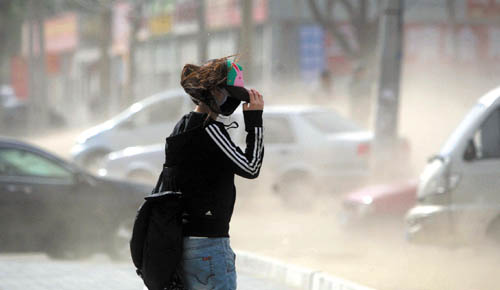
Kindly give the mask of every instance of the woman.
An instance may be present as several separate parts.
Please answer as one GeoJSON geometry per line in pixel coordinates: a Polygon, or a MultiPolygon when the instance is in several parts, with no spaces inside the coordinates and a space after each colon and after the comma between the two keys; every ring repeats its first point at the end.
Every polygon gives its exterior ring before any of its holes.
{"type": "Polygon", "coordinates": [[[166,167],[163,190],[182,192],[184,202],[183,225],[184,246],[182,262],[183,278],[186,287],[193,290],[204,289],[236,289],[235,255],[230,246],[229,239],[229,224],[233,212],[236,192],[234,182],[234,174],[247,178],[256,178],[259,174],[264,154],[262,118],[264,104],[262,95],[255,90],[248,90],[244,88],[243,74],[241,66],[227,58],[213,60],[202,66],[184,65],[181,77],[181,85],[197,105],[195,110],[183,116],[167,139],[166,148],[166,167]],[[242,107],[247,135],[245,152],[237,147],[232,141],[225,128],[224,124],[216,120],[219,114],[231,115],[239,105],[242,100],[247,102],[242,107]]]}

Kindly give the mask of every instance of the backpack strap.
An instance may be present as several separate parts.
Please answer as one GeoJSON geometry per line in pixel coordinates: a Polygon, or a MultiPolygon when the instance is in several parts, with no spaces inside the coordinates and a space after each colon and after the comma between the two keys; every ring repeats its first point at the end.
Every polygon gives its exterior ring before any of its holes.
{"type": "Polygon", "coordinates": [[[165,165],[164,163],[163,168],[159,176],[155,186],[152,192],[152,194],[158,193],[162,191],[163,188],[164,178],[163,179],[165,169],[165,165]]]}

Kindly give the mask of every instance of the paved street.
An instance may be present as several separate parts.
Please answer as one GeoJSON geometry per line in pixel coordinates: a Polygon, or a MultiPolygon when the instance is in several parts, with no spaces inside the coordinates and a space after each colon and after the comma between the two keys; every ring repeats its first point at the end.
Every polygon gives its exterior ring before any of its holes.
{"type": "MultiPolygon", "coordinates": [[[[85,261],[54,261],[41,254],[31,254],[27,255],[0,255],[0,290],[115,290],[143,290],[142,282],[135,273],[131,263],[112,263],[105,257],[97,256],[85,261]]],[[[258,279],[239,273],[238,276],[238,290],[286,290],[291,289],[285,286],[279,285],[272,282],[258,279]]]]}

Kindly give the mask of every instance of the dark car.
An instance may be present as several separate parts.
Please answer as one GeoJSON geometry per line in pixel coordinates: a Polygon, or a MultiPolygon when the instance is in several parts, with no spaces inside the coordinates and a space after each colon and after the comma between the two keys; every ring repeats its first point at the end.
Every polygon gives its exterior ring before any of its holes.
{"type": "Polygon", "coordinates": [[[146,194],[152,189],[145,185],[102,179],[89,174],[70,163],[39,148],[17,141],[0,138],[0,252],[23,252],[42,251],[55,258],[72,258],[83,257],[96,252],[106,252],[113,258],[121,258],[129,256],[129,242],[132,224],[137,210],[146,194]]]}

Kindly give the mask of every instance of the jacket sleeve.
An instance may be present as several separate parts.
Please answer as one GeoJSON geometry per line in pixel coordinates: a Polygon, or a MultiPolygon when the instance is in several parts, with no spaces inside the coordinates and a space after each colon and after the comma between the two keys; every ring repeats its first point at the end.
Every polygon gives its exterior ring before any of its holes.
{"type": "Polygon", "coordinates": [[[258,177],[263,160],[264,150],[263,138],[262,111],[244,111],[245,129],[247,133],[246,140],[246,147],[244,152],[239,147],[234,144],[226,130],[215,123],[208,126],[205,129],[211,140],[217,147],[223,157],[225,164],[226,162],[234,173],[245,178],[252,179],[258,177]]]}

